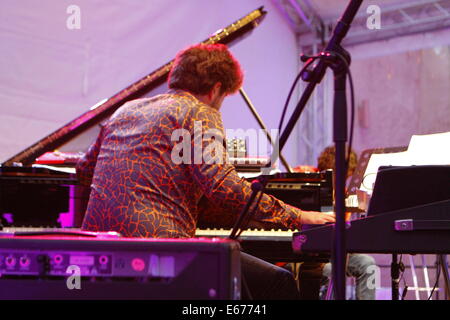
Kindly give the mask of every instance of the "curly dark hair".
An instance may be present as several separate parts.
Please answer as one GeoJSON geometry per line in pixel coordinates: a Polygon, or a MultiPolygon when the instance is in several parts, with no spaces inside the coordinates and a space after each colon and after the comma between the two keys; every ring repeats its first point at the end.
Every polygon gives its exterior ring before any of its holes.
{"type": "Polygon", "coordinates": [[[186,90],[194,94],[207,94],[217,82],[221,82],[221,93],[227,95],[237,92],[241,86],[243,81],[243,74],[239,63],[232,55],[224,44],[199,44],[190,47],[178,53],[173,66],[169,74],[169,81],[168,79],[169,88],[186,90]]]}
{"type": "MultiPolygon", "coordinates": [[[[335,170],[335,145],[332,145],[325,148],[321,153],[318,158],[318,162],[317,166],[320,171],[326,170],[327,169],[331,169],[335,170]]],[[[357,166],[358,158],[356,152],[351,149],[347,175],[352,176],[357,166]]],[[[348,152],[348,146],[347,148],[346,152],[348,152]]]]}

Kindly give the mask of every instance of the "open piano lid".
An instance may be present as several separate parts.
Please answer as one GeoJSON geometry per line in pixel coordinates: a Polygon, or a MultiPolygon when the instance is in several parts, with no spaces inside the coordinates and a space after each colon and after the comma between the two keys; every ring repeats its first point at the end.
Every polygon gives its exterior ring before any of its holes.
{"type": "MultiPolygon", "coordinates": [[[[36,158],[44,154],[45,152],[52,151],[64,144],[78,135],[96,125],[116,111],[119,107],[128,101],[139,98],[158,86],[165,82],[174,60],[171,61],[117,93],[108,99],[104,100],[92,107],[86,112],[24,150],[2,163],[2,167],[15,166],[27,166],[33,164],[36,158]]],[[[205,44],[211,44],[220,43],[230,45],[236,41],[241,39],[257,26],[263,19],[267,12],[260,7],[226,27],[219,30],[203,42],[205,44]]]]}

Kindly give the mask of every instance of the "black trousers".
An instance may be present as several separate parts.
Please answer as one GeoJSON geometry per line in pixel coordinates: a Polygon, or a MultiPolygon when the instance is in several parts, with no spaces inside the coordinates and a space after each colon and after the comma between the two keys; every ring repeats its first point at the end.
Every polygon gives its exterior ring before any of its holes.
{"type": "Polygon", "coordinates": [[[300,298],[298,289],[292,273],[287,270],[245,253],[241,251],[241,275],[242,279],[241,294],[243,300],[247,300],[251,299],[256,300],[296,300],[300,298]],[[247,292],[246,288],[247,287],[249,292],[247,292]]]}

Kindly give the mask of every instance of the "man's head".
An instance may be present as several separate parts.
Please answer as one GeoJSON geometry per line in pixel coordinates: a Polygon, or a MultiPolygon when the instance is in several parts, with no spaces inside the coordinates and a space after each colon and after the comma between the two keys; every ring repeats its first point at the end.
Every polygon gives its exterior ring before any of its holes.
{"type": "Polygon", "coordinates": [[[225,96],[237,92],[241,86],[243,81],[243,74],[238,61],[234,58],[225,45],[219,44],[208,45],[202,44],[198,44],[190,47],[178,53],[169,75],[169,88],[185,90],[198,97],[202,97],[204,102],[217,109],[219,109],[225,96]]]}
{"type": "MultiPolygon", "coordinates": [[[[335,170],[335,147],[336,146],[333,145],[326,147],[319,156],[318,159],[318,164],[317,166],[320,171],[322,171],[327,169],[331,169],[335,170]]],[[[357,154],[353,151],[355,150],[351,150],[349,162],[348,166],[347,177],[350,177],[354,172],[356,168],[358,159],[357,158],[357,154]]],[[[348,148],[346,148],[346,152],[348,152],[348,148]]]]}

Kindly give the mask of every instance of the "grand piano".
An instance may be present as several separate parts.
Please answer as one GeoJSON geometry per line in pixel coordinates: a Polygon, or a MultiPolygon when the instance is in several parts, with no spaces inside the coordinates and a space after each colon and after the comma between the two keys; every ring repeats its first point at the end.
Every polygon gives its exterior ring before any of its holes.
{"type": "MultiPolygon", "coordinates": [[[[0,169],[0,213],[11,213],[16,226],[47,226],[56,227],[61,224],[57,221],[60,212],[69,212],[69,199],[85,198],[88,192],[78,185],[74,174],[50,167],[36,166],[36,159],[70,142],[86,131],[96,126],[107,118],[126,102],[143,96],[164,83],[173,64],[172,60],[114,95],[108,99],[96,105],[78,117],[2,163],[0,169]],[[73,189],[69,186],[78,186],[73,189]]],[[[221,43],[230,45],[248,35],[264,18],[266,13],[261,6],[247,15],[215,33],[202,43],[208,44],[221,43]]],[[[82,201],[75,201],[75,226],[79,225],[82,219],[83,205],[82,201]]],[[[76,162],[69,158],[55,164],[55,166],[62,165],[73,168],[76,162]]],[[[3,218],[3,224],[8,224],[3,218]]]]}
{"type": "MultiPolygon", "coordinates": [[[[72,211],[74,215],[70,228],[80,228],[89,194],[89,189],[78,184],[75,174],[66,168],[74,168],[77,159],[76,155],[56,154],[54,150],[62,147],[105,120],[124,103],[147,94],[165,82],[174,60],[172,60],[106,100],[94,106],[88,111],[4,162],[0,167],[0,217],[5,213],[9,213],[12,221],[2,220],[0,224],[0,230],[3,223],[3,232],[56,232],[61,226],[60,213],[72,211]]],[[[332,207],[332,172],[321,173],[291,173],[279,174],[269,184],[267,191],[293,205],[302,206],[307,210],[319,210],[332,207]],[[298,200],[301,192],[303,203],[298,200]]],[[[241,237],[241,244],[245,250],[262,258],[275,261],[302,260],[297,256],[293,256],[291,246],[292,233],[296,230],[281,230],[277,226],[257,225],[245,230],[241,237]]],[[[249,34],[264,18],[267,12],[261,7],[215,33],[203,42],[207,44],[221,43],[231,45],[249,34]]],[[[224,237],[229,235],[231,225],[203,222],[197,233],[201,237],[224,237]]]]}

